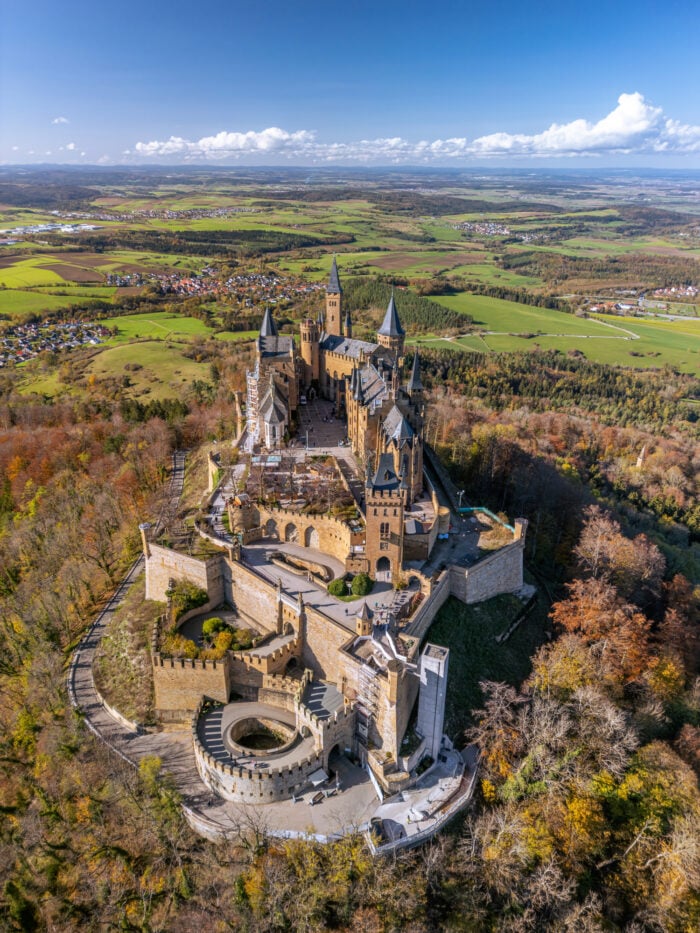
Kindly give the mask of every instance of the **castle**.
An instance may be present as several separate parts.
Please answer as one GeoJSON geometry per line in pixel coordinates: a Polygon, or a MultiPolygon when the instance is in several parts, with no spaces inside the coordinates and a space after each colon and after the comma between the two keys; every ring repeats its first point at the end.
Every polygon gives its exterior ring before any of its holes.
{"type": "Polygon", "coordinates": [[[343,310],[342,286],[334,256],[326,292],[325,322],[321,312],[316,320],[308,318],[301,323],[299,352],[292,335],[280,335],[270,310],[266,310],[256,344],[255,368],[247,374],[247,448],[277,449],[288,437],[300,407],[309,398],[319,396],[333,402],[337,415],[346,421],[348,439],[355,458],[365,468],[365,570],[374,580],[398,583],[406,554],[413,560],[427,558],[439,532],[438,508],[430,495],[424,495],[423,439],[424,403],[418,353],[414,353],[412,366],[407,379],[402,381],[405,332],[400,320],[393,291],[375,343],[353,338],[351,313],[343,310]]]}
{"type": "MultiPolygon", "coordinates": [[[[280,334],[268,308],[256,341],[255,366],[247,375],[245,467],[259,470],[259,488],[230,496],[225,507],[229,528],[223,531],[223,511],[196,525],[196,531],[214,547],[208,558],[198,558],[152,539],[142,525],[147,599],[167,601],[180,579],[204,590],[207,603],[171,621],[178,627],[225,611],[255,634],[247,650],[228,650],[215,659],[171,656],[162,650],[159,628],[154,633],[151,653],[156,712],[161,724],[190,723],[198,772],[208,788],[233,803],[264,804],[293,799],[315,785],[317,776],[337,771],[339,758],[360,762],[381,795],[413,786],[421,760],[445,761],[454,752],[443,731],[449,650],[424,642],[433,619],[450,595],[470,604],[522,588],[526,521],[517,519],[497,548],[479,551],[477,529],[470,560],[460,561],[455,542],[445,543],[444,559],[429,563],[434,547],[450,530],[450,506],[440,497],[424,463],[424,394],[417,352],[404,375],[404,333],[393,292],[375,343],[353,338],[351,313],[343,311],[342,288],[334,258],[327,288],[325,316],[301,322],[299,350],[292,335],[280,334]],[[363,492],[354,494],[338,463],[347,447],[315,459],[302,449],[286,446],[306,405],[323,398],[345,425],[353,457],[343,461],[363,492]],[[335,514],[330,506],[309,511],[309,500],[268,494],[283,448],[290,459],[283,481],[294,489],[294,470],[306,471],[310,488],[319,482],[318,469],[334,472],[352,504],[351,516],[335,514]],[[348,605],[330,594],[329,583],[366,573],[375,586],[372,594],[348,605]],[[269,728],[280,740],[270,752],[253,751],[246,738],[251,730],[269,728]]],[[[220,475],[210,454],[210,514],[221,499],[213,477],[220,475]]],[[[450,767],[456,775],[465,764],[458,755],[450,767]]]]}

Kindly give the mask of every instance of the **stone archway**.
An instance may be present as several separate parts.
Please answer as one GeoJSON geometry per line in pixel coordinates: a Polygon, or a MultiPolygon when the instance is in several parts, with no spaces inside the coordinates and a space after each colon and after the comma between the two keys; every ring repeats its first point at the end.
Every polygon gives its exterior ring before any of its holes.
{"type": "Polygon", "coordinates": [[[386,582],[391,583],[392,579],[391,572],[391,563],[388,557],[382,556],[377,560],[376,567],[376,582],[386,582]]]}
{"type": "Polygon", "coordinates": [[[279,536],[277,522],[273,518],[269,518],[265,525],[265,531],[266,537],[276,540],[279,540],[279,536]]]}
{"type": "Polygon", "coordinates": [[[320,540],[318,531],[313,526],[309,526],[305,529],[304,536],[304,545],[307,547],[312,548],[317,550],[320,549],[320,540]]]}
{"type": "Polygon", "coordinates": [[[289,543],[293,543],[299,541],[299,533],[297,528],[295,524],[290,522],[285,526],[284,533],[284,541],[289,543]]]}

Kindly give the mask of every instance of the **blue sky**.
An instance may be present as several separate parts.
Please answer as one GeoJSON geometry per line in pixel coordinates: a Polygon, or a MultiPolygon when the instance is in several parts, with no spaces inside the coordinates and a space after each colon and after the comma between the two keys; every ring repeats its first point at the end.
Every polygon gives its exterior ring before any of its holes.
{"type": "Polygon", "coordinates": [[[5,162],[287,164],[590,165],[700,166],[700,57],[696,51],[700,12],[697,1],[519,2],[336,0],[231,0],[224,2],[57,0],[3,0],[0,16],[0,160],[5,162]]]}

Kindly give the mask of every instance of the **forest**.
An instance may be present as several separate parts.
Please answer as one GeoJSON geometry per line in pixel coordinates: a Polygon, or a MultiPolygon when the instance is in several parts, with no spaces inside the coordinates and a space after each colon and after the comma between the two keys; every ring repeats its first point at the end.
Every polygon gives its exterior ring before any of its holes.
{"type": "Polygon", "coordinates": [[[0,624],[5,648],[0,666],[1,925],[8,930],[122,930],[375,931],[691,931],[700,923],[700,600],[690,580],[698,578],[697,445],[684,400],[692,385],[683,377],[615,372],[558,355],[478,361],[466,355],[425,354],[424,369],[429,398],[427,437],[472,502],[530,519],[526,564],[551,608],[551,636],[532,660],[532,672],[524,684],[483,683],[483,708],[473,710],[464,740],[478,743],[483,755],[478,795],[469,813],[426,847],[385,860],[373,861],[359,836],[328,845],[273,841],[252,815],[235,839],[216,845],[195,836],[183,819],[176,793],[156,759],[145,761],[138,772],[116,759],[87,733],[67,701],[64,678],[67,660],[86,626],[138,550],[138,521],[157,510],[172,450],[231,435],[231,388],[240,374],[239,348],[216,358],[218,378],[207,395],[171,403],[125,403],[107,391],[49,402],[16,393],[14,373],[0,380],[0,624]]]}

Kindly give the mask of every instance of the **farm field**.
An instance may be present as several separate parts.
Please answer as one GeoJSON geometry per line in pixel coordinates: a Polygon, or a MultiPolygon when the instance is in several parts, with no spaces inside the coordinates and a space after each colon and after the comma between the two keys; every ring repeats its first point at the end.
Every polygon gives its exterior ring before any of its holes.
{"type": "Polygon", "coordinates": [[[8,289],[0,289],[0,314],[8,315],[20,322],[30,315],[42,315],[49,312],[77,305],[84,307],[89,307],[97,301],[110,301],[109,296],[96,295],[91,299],[85,296],[54,294],[39,289],[35,290],[8,289]]]}

